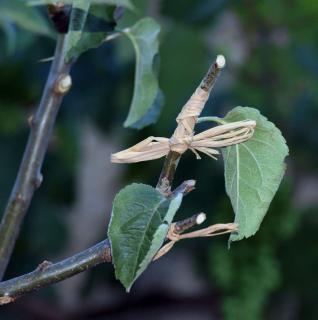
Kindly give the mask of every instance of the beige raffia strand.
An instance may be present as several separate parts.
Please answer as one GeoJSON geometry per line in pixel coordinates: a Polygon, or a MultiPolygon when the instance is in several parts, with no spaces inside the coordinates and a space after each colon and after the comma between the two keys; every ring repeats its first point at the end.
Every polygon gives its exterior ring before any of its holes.
{"type": "Polygon", "coordinates": [[[194,128],[198,118],[202,111],[209,97],[211,90],[219,72],[225,65],[225,58],[220,54],[214,63],[211,67],[199,86],[182,109],[176,120],[178,125],[173,135],[170,139],[161,137],[149,137],[130,148],[112,155],[110,161],[118,163],[128,163],[146,161],[160,158],[167,155],[171,151],[182,154],[189,148],[200,159],[198,152],[202,152],[214,158],[220,152],[213,148],[223,147],[243,142],[250,138],[253,134],[253,130],[256,124],[255,121],[242,121],[221,125],[198,134],[194,136],[194,128]]]}
{"type": "Polygon", "coordinates": [[[198,159],[200,158],[198,152],[202,152],[213,158],[220,153],[215,149],[232,145],[248,140],[253,134],[257,122],[249,120],[234,122],[221,125],[194,135],[194,128],[198,118],[209,98],[210,92],[218,73],[225,65],[225,58],[220,55],[216,60],[199,86],[182,109],[176,120],[177,120],[178,126],[170,139],[159,137],[150,137],[131,147],[118,153],[112,154],[111,161],[118,163],[126,163],[146,161],[160,158],[167,155],[171,151],[182,154],[189,149],[195,154],[198,159]]]}
{"type": "Polygon", "coordinates": [[[111,155],[111,161],[117,163],[128,163],[146,161],[160,158],[167,155],[169,151],[173,151],[182,154],[189,149],[200,159],[198,152],[202,152],[213,158],[220,153],[215,148],[224,147],[246,141],[253,135],[253,130],[256,125],[255,121],[240,121],[221,125],[198,134],[194,136],[194,128],[198,118],[202,111],[209,97],[212,88],[219,72],[225,65],[225,58],[220,54],[214,63],[211,67],[199,86],[182,109],[176,120],[178,125],[174,133],[170,139],[161,137],[149,137],[130,148],[120,152],[111,155]]]}
{"type": "Polygon", "coordinates": [[[159,137],[149,137],[130,148],[112,155],[111,161],[117,163],[131,163],[151,160],[160,158],[167,155],[170,150],[183,154],[189,148],[196,156],[199,160],[200,157],[197,151],[204,153],[213,158],[220,153],[215,149],[243,142],[252,137],[256,123],[255,121],[249,120],[245,121],[233,122],[228,124],[220,125],[202,132],[193,136],[188,136],[181,139],[174,136],[171,139],[159,137]]]}
{"type": "Polygon", "coordinates": [[[252,136],[256,122],[251,120],[239,121],[217,126],[202,132],[194,136],[194,129],[197,119],[209,97],[209,92],[205,91],[199,86],[189,100],[182,109],[177,118],[178,125],[173,135],[170,139],[162,137],[150,137],[131,147],[118,153],[112,154],[111,161],[115,163],[131,163],[151,160],[160,158],[167,155],[170,150],[182,154],[189,148],[196,156],[200,160],[199,152],[204,153],[213,158],[220,153],[215,149],[228,146],[246,141],[252,136]]]}
{"type": "Polygon", "coordinates": [[[170,225],[169,231],[167,237],[170,241],[161,248],[157,253],[153,260],[157,260],[171,250],[175,243],[183,239],[195,238],[202,237],[211,237],[219,235],[233,232],[238,231],[238,224],[234,223],[222,224],[218,224],[212,225],[206,228],[191,232],[182,234],[175,233],[175,222],[170,225]]]}

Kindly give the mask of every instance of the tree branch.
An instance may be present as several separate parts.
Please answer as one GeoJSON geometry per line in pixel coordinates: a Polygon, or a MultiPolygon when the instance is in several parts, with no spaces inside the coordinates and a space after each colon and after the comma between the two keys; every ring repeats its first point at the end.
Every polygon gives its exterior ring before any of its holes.
{"type": "Polygon", "coordinates": [[[65,34],[59,34],[57,40],[54,58],[39,106],[35,116],[29,119],[30,129],[30,134],[18,174],[0,225],[0,280],[2,279],[9,261],[25,215],[28,209],[35,190],[40,187],[42,180],[41,170],[43,161],[55,122],[57,114],[63,98],[70,88],[71,84],[71,79],[69,75],[71,64],[65,64],[65,34]]]}
{"type": "MultiPolygon", "coordinates": [[[[175,151],[170,151],[167,156],[164,163],[156,188],[164,194],[169,194],[171,190],[172,184],[177,167],[181,156],[182,155],[175,151]]],[[[201,89],[207,92],[211,92],[212,88],[213,88],[218,76],[225,65],[225,58],[221,55],[219,55],[206,74],[200,84],[201,89]]]]}
{"type": "MultiPolygon", "coordinates": [[[[32,272],[0,283],[0,305],[11,303],[24,294],[28,293],[61,281],[103,263],[111,262],[111,251],[108,238],[92,247],[81,252],[60,262],[53,264],[47,261],[43,262],[32,272]]],[[[198,219],[203,214],[197,214],[192,217],[178,222],[175,224],[176,228],[175,232],[179,234],[200,223],[203,222],[202,217],[198,219]]],[[[186,181],[179,187],[176,189],[183,190],[184,194],[187,194],[193,187],[194,181],[190,180],[188,186],[186,181]]]]}
{"type": "Polygon", "coordinates": [[[176,222],[174,228],[174,232],[177,234],[181,234],[187,230],[193,227],[202,224],[206,219],[206,214],[201,212],[181,221],[176,222]]]}
{"type": "Polygon", "coordinates": [[[182,193],[183,195],[184,196],[193,191],[195,188],[196,181],[194,180],[186,180],[179,186],[171,192],[170,197],[176,196],[177,194],[182,193]]]}
{"type": "MultiPolygon", "coordinates": [[[[50,74],[36,118],[31,121],[31,133],[14,189],[10,198],[0,230],[0,274],[4,272],[25,213],[29,205],[34,191],[40,184],[40,171],[50,135],[63,95],[59,89],[66,78],[61,78],[61,75],[68,75],[71,65],[65,65],[63,56],[64,36],[60,36],[50,74]]],[[[55,264],[45,261],[39,265],[35,271],[0,283],[0,305],[10,303],[24,294],[63,280],[99,264],[111,261],[110,242],[106,239],[93,247],[55,264]]],[[[185,195],[194,189],[195,180],[186,181],[174,191],[170,191],[176,169],[181,156],[179,153],[171,151],[167,156],[157,185],[157,189],[168,196],[181,192],[185,195]]],[[[217,60],[212,65],[200,85],[202,90],[211,91],[217,77],[225,63],[223,56],[218,56],[217,60]]],[[[175,224],[175,232],[179,234],[196,225],[202,223],[205,219],[205,215],[201,213],[175,224]]]]}
{"type": "Polygon", "coordinates": [[[100,264],[111,261],[111,257],[109,241],[107,239],[92,247],[75,255],[55,264],[45,261],[38,266],[37,269],[30,273],[0,283],[0,305],[11,303],[22,295],[60,281],[87,270],[100,264]]]}

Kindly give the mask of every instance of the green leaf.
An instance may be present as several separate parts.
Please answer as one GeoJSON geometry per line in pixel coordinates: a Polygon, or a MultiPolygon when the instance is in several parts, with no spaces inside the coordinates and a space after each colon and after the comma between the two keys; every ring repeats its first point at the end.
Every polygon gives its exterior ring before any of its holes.
{"type": "MultiPolygon", "coordinates": [[[[90,4],[104,4],[117,6],[121,6],[134,10],[134,6],[130,0],[86,0],[85,2],[89,3],[90,4]]],[[[39,5],[54,4],[58,1],[54,0],[24,0],[30,5],[35,5],[33,6],[39,5]]],[[[69,5],[73,4],[75,0],[62,0],[57,2],[64,4],[69,5]]]]}
{"type": "Polygon", "coordinates": [[[76,49],[78,44],[81,39],[82,34],[85,24],[90,6],[90,3],[86,0],[73,0],[72,10],[70,17],[69,30],[67,34],[66,59],[68,62],[73,58],[77,57],[77,53],[76,49]]]}
{"type": "Polygon", "coordinates": [[[6,45],[7,53],[8,55],[12,54],[15,50],[16,44],[16,30],[12,22],[5,18],[0,18],[0,30],[1,28],[6,38],[6,45]]]}
{"type": "Polygon", "coordinates": [[[121,190],[116,196],[114,200],[111,221],[108,230],[108,234],[111,246],[113,265],[114,263],[116,279],[117,277],[125,287],[128,292],[135,281],[147,267],[164,242],[168,230],[174,216],[181,204],[182,198],[182,193],[172,199],[168,199],[162,195],[159,191],[148,185],[134,183],[121,190]]]}
{"type": "Polygon", "coordinates": [[[156,70],[155,70],[158,54],[160,26],[156,21],[151,18],[144,18],[136,23],[133,27],[122,30],[129,38],[131,40],[135,50],[136,58],[135,80],[133,96],[128,116],[124,124],[125,127],[130,127],[140,129],[156,121],[159,116],[163,102],[163,95],[159,88],[156,70]]]}
{"type": "Polygon", "coordinates": [[[69,50],[68,55],[68,59],[75,58],[79,56],[90,49],[96,48],[103,44],[108,34],[114,30],[116,23],[114,17],[114,13],[115,7],[107,6],[91,6],[86,16],[85,27],[82,28],[76,39],[76,44],[72,46],[69,50]]]}
{"type": "Polygon", "coordinates": [[[26,5],[23,1],[19,0],[2,0],[0,3],[0,20],[5,21],[9,21],[13,23],[26,30],[36,33],[48,36],[52,36],[52,30],[51,30],[47,21],[37,10],[26,5]]]}
{"type": "Polygon", "coordinates": [[[230,236],[230,241],[236,241],[254,235],[257,231],[279,186],[285,171],[286,166],[284,162],[285,158],[288,154],[288,149],[286,142],[278,128],[264,117],[256,109],[245,107],[236,107],[226,115],[224,119],[228,122],[238,121],[248,119],[256,121],[256,127],[252,138],[243,143],[222,149],[222,154],[224,159],[226,192],[230,198],[235,214],[235,222],[239,224],[239,231],[230,236]]]}
{"type": "Polygon", "coordinates": [[[70,24],[68,35],[68,44],[66,58],[67,61],[77,58],[83,53],[90,49],[99,47],[100,45],[104,43],[107,36],[110,32],[114,31],[116,25],[115,12],[116,6],[111,6],[91,5],[85,0],[74,0],[71,13],[70,24]]]}

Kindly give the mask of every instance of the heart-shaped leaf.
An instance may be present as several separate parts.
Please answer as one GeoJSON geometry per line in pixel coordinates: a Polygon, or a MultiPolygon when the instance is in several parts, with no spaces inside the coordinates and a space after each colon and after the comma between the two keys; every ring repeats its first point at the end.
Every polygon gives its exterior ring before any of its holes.
{"type": "Polygon", "coordinates": [[[159,88],[156,69],[156,64],[158,61],[158,57],[160,25],[156,21],[151,18],[144,18],[131,27],[123,30],[124,34],[127,35],[132,42],[134,47],[136,56],[135,79],[133,96],[128,116],[124,124],[125,127],[130,127],[140,129],[154,122],[158,119],[163,103],[163,94],[159,88]]]}
{"type": "Polygon", "coordinates": [[[155,189],[148,185],[134,183],[121,190],[116,196],[114,200],[111,221],[108,230],[108,235],[111,245],[112,259],[115,269],[116,278],[120,280],[125,287],[128,292],[133,283],[147,267],[163,243],[167,234],[169,227],[176,212],[181,204],[183,194],[179,194],[172,199],[168,199],[155,189]]]}
{"type": "Polygon", "coordinates": [[[224,160],[226,192],[230,198],[235,214],[235,222],[239,224],[239,232],[231,234],[230,241],[236,241],[254,235],[257,231],[279,186],[285,171],[286,166],[284,162],[285,158],[288,154],[288,149],[286,142],[278,128],[264,117],[256,109],[245,107],[236,107],[225,116],[224,121],[231,122],[249,119],[256,121],[256,127],[252,138],[245,142],[240,144],[221,149],[224,160]]]}

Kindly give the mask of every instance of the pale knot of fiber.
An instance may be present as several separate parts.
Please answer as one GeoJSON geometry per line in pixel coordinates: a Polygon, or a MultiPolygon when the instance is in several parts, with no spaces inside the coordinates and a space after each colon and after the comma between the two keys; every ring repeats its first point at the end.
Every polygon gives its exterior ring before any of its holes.
{"type": "Polygon", "coordinates": [[[176,227],[176,224],[174,223],[173,222],[170,226],[169,231],[168,229],[167,239],[169,239],[171,241],[176,242],[180,240],[181,235],[175,231],[176,227]]]}
{"type": "Polygon", "coordinates": [[[209,92],[199,86],[182,109],[176,120],[178,125],[170,139],[163,137],[150,137],[127,149],[111,155],[111,161],[117,163],[132,163],[157,159],[168,155],[171,150],[181,155],[189,149],[195,154],[197,159],[201,159],[199,153],[203,153],[215,159],[220,152],[215,148],[220,148],[225,147],[243,142],[251,138],[256,125],[256,121],[247,120],[239,121],[231,123],[227,123],[204,131],[198,134],[194,135],[194,129],[197,119],[209,97],[209,92]]]}
{"type": "Polygon", "coordinates": [[[195,135],[193,135],[193,131],[189,134],[184,130],[176,131],[170,139],[162,137],[150,137],[127,149],[111,155],[111,162],[122,163],[129,163],[152,160],[165,156],[171,151],[174,151],[180,154],[182,154],[189,149],[196,155],[197,159],[201,159],[199,153],[203,153],[215,159],[219,152],[216,148],[221,148],[244,142],[251,138],[253,135],[256,124],[255,120],[244,120],[240,121],[228,123],[211,128],[195,135]]]}
{"type": "Polygon", "coordinates": [[[172,223],[167,234],[166,239],[170,242],[168,242],[162,246],[155,256],[153,260],[157,260],[171,250],[175,244],[177,242],[183,239],[187,239],[205,237],[212,237],[233,232],[237,232],[239,227],[237,223],[219,224],[212,225],[206,228],[200,229],[189,233],[179,234],[176,230],[176,224],[172,223]]]}
{"type": "Polygon", "coordinates": [[[173,136],[169,139],[169,144],[170,150],[176,152],[180,154],[182,154],[185,152],[190,148],[191,148],[191,144],[193,140],[193,134],[183,137],[179,137],[173,136]]]}

